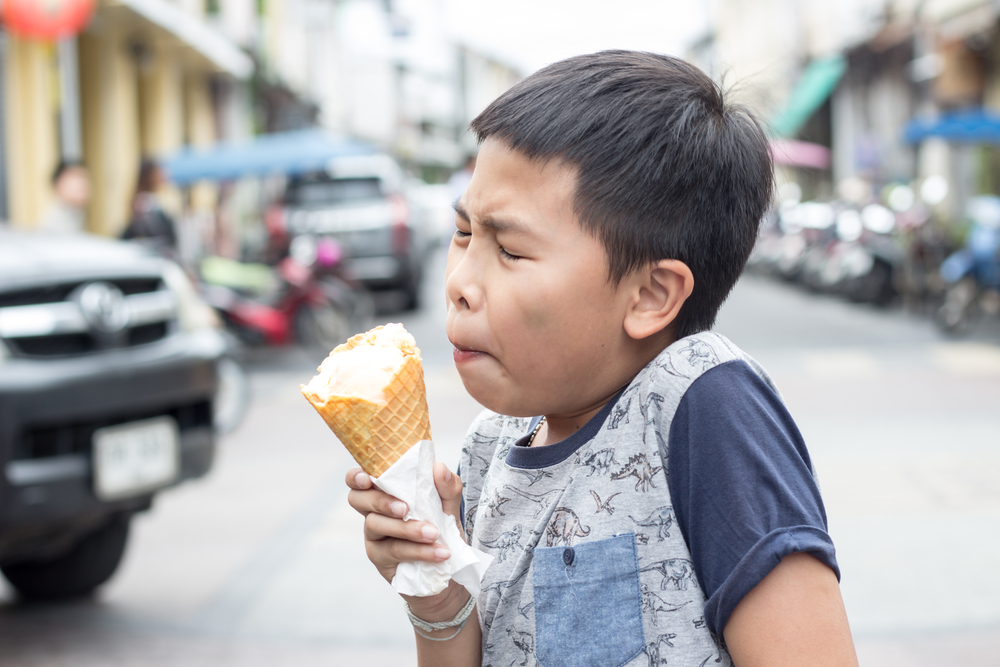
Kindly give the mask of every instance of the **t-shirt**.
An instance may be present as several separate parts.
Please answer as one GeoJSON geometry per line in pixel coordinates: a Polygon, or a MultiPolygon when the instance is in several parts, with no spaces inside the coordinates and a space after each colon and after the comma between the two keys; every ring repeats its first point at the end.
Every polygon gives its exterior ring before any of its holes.
{"type": "Polygon", "coordinates": [[[524,446],[538,419],[516,418],[484,412],[469,430],[461,460],[464,526],[471,544],[496,557],[485,574],[477,608],[483,632],[483,665],[718,665],[732,662],[718,637],[736,604],[790,552],[810,552],[839,573],[806,446],[770,380],[758,364],[721,335],[705,332],[682,339],[666,349],[576,434],[559,443],[535,448],[524,446]]]}
{"type": "Polygon", "coordinates": [[[56,201],[46,210],[40,219],[38,229],[43,232],[60,234],[81,233],[85,231],[85,209],[78,207],[70,206],[58,201],[56,201]]]}

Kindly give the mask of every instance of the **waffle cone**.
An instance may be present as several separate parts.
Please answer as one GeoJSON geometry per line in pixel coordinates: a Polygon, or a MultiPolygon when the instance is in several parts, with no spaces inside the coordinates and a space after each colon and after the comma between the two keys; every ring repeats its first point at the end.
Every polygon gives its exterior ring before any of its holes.
{"type": "MultiPolygon", "coordinates": [[[[338,396],[335,383],[326,397],[303,386],[302,392],[363,470],[373,477],[379,477],[414,444],[431,436],[421,358],[416,348],[407,349],[403,347],[404,362],[384,388],[385,402],[381,403],[355,396],[338,396]]],[[[334,350],[331,356],[369,342],[372,335],[383,327],[377,327],[368,333],[355,336],[334,350]]]]}

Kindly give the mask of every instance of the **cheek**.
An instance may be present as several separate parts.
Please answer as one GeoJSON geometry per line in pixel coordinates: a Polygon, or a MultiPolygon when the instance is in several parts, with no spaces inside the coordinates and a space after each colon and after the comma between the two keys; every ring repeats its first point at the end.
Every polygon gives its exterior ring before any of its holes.
{"type": "Polygon", "coordinates": [[[513,289],[517,299],[518,316],[524,327],[530,329],[537,334],[546,329],[556,336],[570,336],[609,316],[612,308],[611,299],[605,285],[592,275],[568,271],[557,275],[534,275],[513,289]]]}
{"type": "Polygon", "coordinates": [[[544,329],[548,326],[552,318],[551,312],[547,309],[543,307],[529,307],[524,309],[523,318],[524,322],[527,328],[534,330],[544,329]]]}
{"type": "Polygon", "coordinates": [[[488,295],[490,318],[495,326],[499,327],[518,337],[518,333],[536,340],[543,331],[557,323],[556,318],[559,309],[558,290],[537,274],[524,274],[520,275],[507,273],[502,280],[494,284],[488,295]]]}

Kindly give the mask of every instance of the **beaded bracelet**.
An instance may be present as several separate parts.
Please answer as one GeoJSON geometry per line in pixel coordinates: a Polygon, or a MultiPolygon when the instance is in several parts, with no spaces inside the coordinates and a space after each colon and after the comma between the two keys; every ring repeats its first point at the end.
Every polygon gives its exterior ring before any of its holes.
{"type": "Polygon", "coordinates": [[[437,622],[428,622],[414,615],[411,610],[408,604],[404,601],[404,605],[407,615],[415,630],[421,636],[432,641],[447,641],[457,636],[461,631],[471,614],[476,604],[476,598],[470,595],[470,598],[454,618],[449,621],[437,622]],[[441,630],[457,626],[457,630],[452,635],[442,638],[431,637],[420,631],[430,632],[441,630]]]}

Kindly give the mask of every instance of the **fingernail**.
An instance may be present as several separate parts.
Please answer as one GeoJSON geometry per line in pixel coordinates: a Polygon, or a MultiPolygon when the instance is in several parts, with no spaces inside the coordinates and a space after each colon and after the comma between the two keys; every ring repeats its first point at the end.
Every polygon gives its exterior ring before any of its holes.
{"type": "Polygon", "coordinates": [[[446,482],[451,480],[452,476],[452,472],[448,469],[446,467],[446,473],[445,471],[444,479],[446,482]]]}
{"type": "Polygon", "coordinates": [[[445,560],[449,558],[451,554],[449,550],[445,548],[436,548],[435,551],[435,556],[441,560],[445,560]]]}
{"type": "Polygon", "coordinates": [[[429,524],[425,524],[421,529],[421,533],[424,538],[428,540],[435,540],[439,535],[438,529],[434,526],[429,524]]]}
{"type": "Polygon", "coordinates": [[[407,509],[405,504],[401,501],[394,501],[390,504],[390,508],[394,516],[403,517],[406,513],[407,509]]]}
{"type": "Polygon", "coordinates": [[[359,472],[356,476],[356,484],[360,487],[364,487],[367,483],[367,475],[363,472],[359,472]]]}

